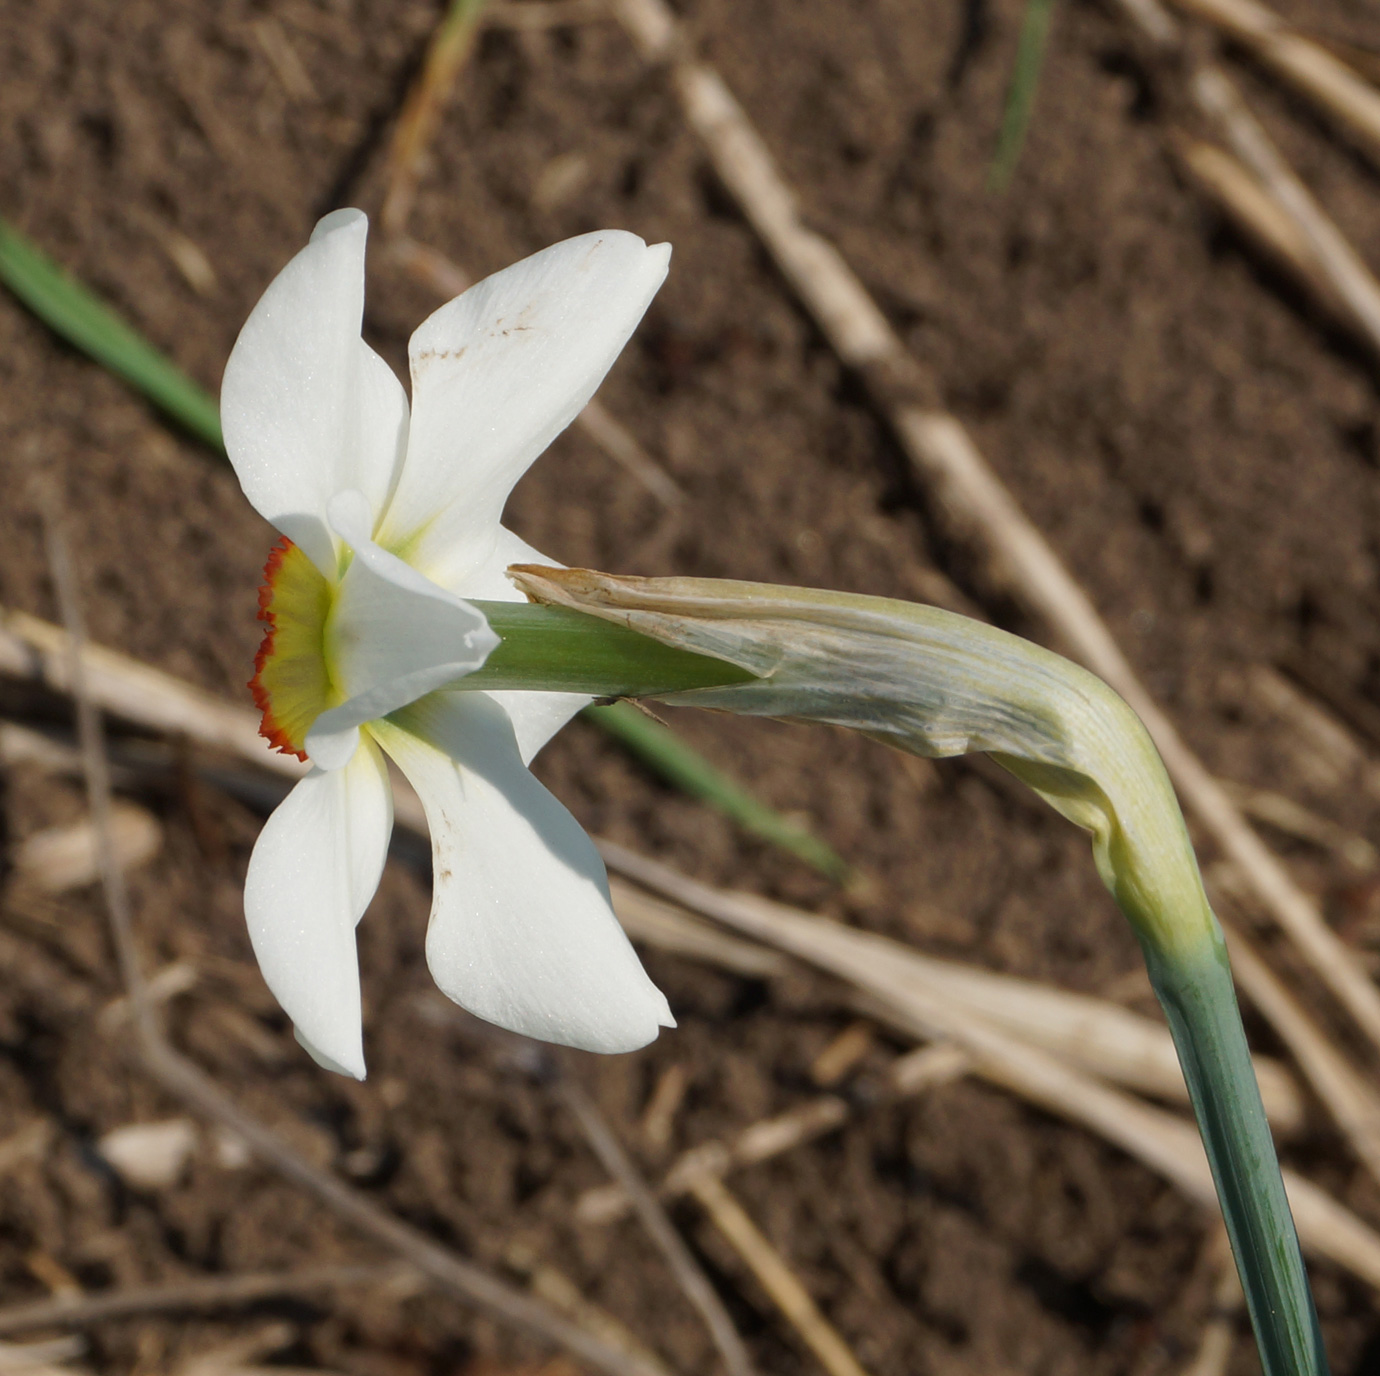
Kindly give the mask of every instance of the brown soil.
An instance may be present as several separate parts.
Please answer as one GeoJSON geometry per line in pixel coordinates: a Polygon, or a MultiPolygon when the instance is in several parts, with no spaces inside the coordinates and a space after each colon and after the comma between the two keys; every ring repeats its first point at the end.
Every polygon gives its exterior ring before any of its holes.
{"type": "MultiPolygon", "coordinates": [[[[1327,792],[1246,690],[1250,669],[1301,652],[1359,697],[1380,686],[1377,580],[1380,474],[1373,374],[1362,354],[1221,227],[1176,178],[1165,147],[1171,112],[1120,22],[1098,4],[1061,7],[1027,150],[1008,194],[983,190],[1021,5],[695,1],[685,15],[803,196],[941,383],[946,399],[1088,589],[1191,741],[1222,776],[1280,790],[1363,833],[1379,820],[1364,794],[1327,792]]],[[[940,568],[990,617],[1040,637],[991,592],[981,563],[940,539],[886,432],[800,310],[711,176],[669,93],[610,21],[541,32],[487,31],[435,146],[413,232],[478,275],[563,236],[611,224],[675,244],[671,278],[602,395],[690,494],[671,516],[580,435],[564,436],[514,495],[509,520],[533,544],[570,564],[816,584],[923,599],[940,568]]],[[[0,4],[0,209],[212,387],[247,309],[325,209],[378,201],[382,149],[439,10],[433,0],[82,4],[0,4]],[[265,18],[292,45],[313,87],[292,95],[264,52],[265,18]],[[170,235],[191,241],[215,271],[200,294],[178,270],[170,235]]],[[[960,1081],[738,1178],[739,1194],[873,1373],[1161,1373],[1184,1365],[1211,1304],[1203,1218],[1171,1188],[1103,1143],[976,1084],[960,1081]]],[[[140,936],[149,961],[192,960],[202,980],[174,1009],[175,1037],[250,1106],[436,1236],[499,1267],[513,1238],[529,1243],[688,1374],[714,1366],[703,1332],[636,1225],[580,1226],[570,1205],[601,1174],[569,1120],[436,1009],[421,951],[428,883],[396,863],[361,930],[371,1079],[360,1087],[320,1074],[299,1054],[252,967],[238,893],[259,817],[226,797],[155,796],[166,847],[135,879],[140,936]]],[[[908,769],[877,745],[838,734],[677,714],[676,727],[780,809],[798,812],[877,882],[871,897],[852,900],[662,785],[591,727],[577,722],[547,750],[538,772],[588,826],[710,879],[798,900],[938,952],[1147,1005],[1134,944],[1072,829],[969,765],[908,769]]],[[[55,1262],[88,1288],[366,1255],[351,1234],[266,1173],[221,1167],[208,1146],[183,1184],[148,1196],[120,1189],[90,1147],[109,1128],[179,1111],[130,1070],[96,1015],[118,993],[94,893],[40,905],[11,890],[0,911],[0,1137],[41,1115],[57,1127],[47,1155],[0,1174],[0,1295],[9,1303],[44,1293],[55,1262]]],[[[54,616],[29,476],[61,477],[94,637],[224,694],[240,696],[257,641],[254,589],[271,537],[222,466],[0,295],[0,603],[54,616]]],[[[653,952],[646,959],[681,1023],[642,1054],[578,1065],[629,1143],[658,1076],[678,1063],[691,1080],[672,1149],[800,1101],[812,1057],[850,1018],[821,984],[747,982],[653,952]]],[[[382,1292],[229,1315],[109,1323],[92,1337],[98,1367],[161,1373],[276,1315],[292,1325],[271,1360],[383,1376],[535,1362],[542,1355],[447,1301],[382,1292]]],[[[1270,126],[1357,243],[1368,246],[1380,190],[1373,170],[1284,94],[1245,74],[1270,126]]],[[[679,1212],[767,1372],[817,1369],[762,1294],[688,1206],[679,1212]]],[[[1316,1287],[1337,1372],[1372,1371],[1380,1335],[1372,1296],[1324,1265],[1316,1287]]],[[[366,330],[395,366],[433,297],[376,262],[366,330]]],[[[77,790],[17,767],[2,779],[6,841],[81,813],[77,790]]],[[[1360,1209],[1380,1221],[1380,1206],[1322,1124],[1299,1150],[1360,1209]]],[[[1293,3],[1336,36],[1380,42],[1374,16],[1352,0],[1293,3]]],[[[1333,895],[1349,880],[1337,861],[1292,850],[1305,883],[1333,895]]],[[[1244,1343],[1232,1371],[1255,1369],[1244,1343]]]]}

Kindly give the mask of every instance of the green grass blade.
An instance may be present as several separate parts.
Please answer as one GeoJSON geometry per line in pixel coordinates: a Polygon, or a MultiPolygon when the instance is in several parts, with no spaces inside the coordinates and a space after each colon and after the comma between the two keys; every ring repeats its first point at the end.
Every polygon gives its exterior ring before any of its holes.
{"type": "Polygon", "coordinates": [[[1168,1018],[1213,1174],[1244,1289],[1265,1376],[1327,1376],[1328,1366],[1313,1300],[1239,1014],[1225,947],[1219,935],[1214,950],[1169,959],[1150,942],[1142,942],[1152,982],[1168,1018]]]}
{"type": "Polygon", "coordinates": [[[801,826],[768,807],[692,749],[670,729],[629,704],[623,703],[586,708],[584,715],[612,735],[660,775],[685,792],[698,797],[747,830],[804,861],[837,883],[846,883],[851,877],[850,867],[828,845],[801,826]]]}
{"type": "Polygon", "coordinates": [[[988,190],[1003,191],[1008,186],[1019,161],[1031,120],[1048,41],[1055,0],[1027,0],[1012,77],[1008,87],[1002,122],[988,179],[988,190]]]}
{"type": "Polygon", "coordinates": [[[0,280],[44,323],[67,342],[125,380],[193,435],[223,453],[218,406],[214,398],[186,375],[89,290],[65,272],[14,228],[0,219],[0,280]]]}

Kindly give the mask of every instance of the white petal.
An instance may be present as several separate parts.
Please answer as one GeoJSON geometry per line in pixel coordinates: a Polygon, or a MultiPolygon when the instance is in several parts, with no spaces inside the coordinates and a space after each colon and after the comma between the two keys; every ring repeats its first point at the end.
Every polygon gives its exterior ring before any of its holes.
{"type": "Polygon", "coordinates": [[[378,539],[391,549],[409,545],[409,560],[445,586],[454,586],[489,553],[506,498],[520,475],[583,408],[622,349],[666,275],[669,245],[647,246],[635,235],[610,229],[559,243],[482,281],[432,315],[411,338],[410,351],[414,413],[407,457],[378,539]]]}
{"type": "Polygon", "coordinates": [[[304,1035],[299,1027],[294,1027],[294,1036],[299,1045],[304,1049],[315,1063],[322,1068],[337,1074],[353,1076],[355,1078],[363,1078],[363,1073],[359,1074],[334,1060],[310,1042],[304,1035]]]}
{"type": "MultiPolygon", "coordinates": [[[[528,764],[553,736],[593,699],[587,695],[498,690],[486,695],[501,705],[512,721],[523,763],[528,764]]],[[[510,564],[526,563],[560,567],[506,528],[500,527],[495,549],[479,568],[466,576],[459,591],[463,596],[480,600],[521,602],[527,600],[507,577],[505,571],[510,564]]]]}
{"type": "Polygon", "coordinates": [[[330,773],[314,770],[301,780],[268,820],[255,845],[245,882],[245,910],[251,941],[266,982],[313,1054],[359,1079],[365,1077],[355,927],[378,886],[392,829],[392,798],[385,761],[373,742],[366,739],[347,768],[330,773]]]}
{"type": "Polygon", "coordinates": [[[337,687],[347,695],[346,702],[321,714],[308,732],[305,747],[313,763],[324,769],[339,769],[354,755],[359,727],[481,667],[499,640],[481,613],[463,599],[439,587],[369,539],[370,513],[366,497],[354,491],[336,495],[328,506],[332,530],[355,552],[341,585],[328,623],[327,638],[331,673],[337,687]]]}
{"type": "Polygon", "coordinates": [[[484,695],[499,705],[510,718],[522,763],[527,766],[544,747],[575,715],[592,701],[588,696],[574,694],[497,690],[488,692],[484,695]]]}
{"type": "Polygon", "coordinates": [[[427,941],[428,963],[442,992],[472,1012],[503,1027],[545,1040],[605,1053],[632,1050],[654,1039],[659,1026],[674,1026],[665,998],[647,977],[611,909],[603,864],[590,840],[569,813],[522,765],[507,715],[481,693],[436,693],[373,728],[423,800],[432,836],[434,897],[427,941]]]}
{"type": "Polygon", "coordinates": [[[407,436],[408,410],[405,394],[393,372],[360,338],[364,293],[364,263],[367,220],[361,212],[347,209],[323,218],[309,242],[274,279],[246,321],[227,364],[221,390],[221,414],[227,451],[248,499],[263,516],[302,547],[328,577],[335,573],[334,551],[323,521],[330,496],[348,487],[365,492],[375,513],[381,511],[391,492],[407,436]]]}

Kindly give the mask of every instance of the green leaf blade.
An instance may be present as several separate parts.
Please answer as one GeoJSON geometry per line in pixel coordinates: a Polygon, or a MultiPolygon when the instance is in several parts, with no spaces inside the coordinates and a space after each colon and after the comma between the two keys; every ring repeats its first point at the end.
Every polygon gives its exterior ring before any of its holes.
{"type": "Polygon", "coordinates": [[[0,280],[43,322],[68,343],[126,381],[191,434],[224,453],[217,402],[105,304],[5,221],[0,220],[0,280]]]}
{"type": "Polygon", "coordinates": [[[826,843],[795,822],[763,804],[678,737],[674,731],[627,703],[586,708],[584,715],[621,742],[675,786],[709,804],[748,831],[804,861],[836,883],[844,884],[854,877],[850,866],[826,843]]]}

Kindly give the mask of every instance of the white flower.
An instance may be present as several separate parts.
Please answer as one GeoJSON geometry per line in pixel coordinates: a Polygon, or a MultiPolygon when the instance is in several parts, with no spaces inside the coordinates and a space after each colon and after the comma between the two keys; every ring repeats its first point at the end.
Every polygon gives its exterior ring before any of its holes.
{"type": "Polygon", "coordinates": [[[674,1024],[664,997],[646,976],[611,910],[604,868],[588,836],[525,767],[535,753],[588,699],[569,695],[445,691],[482,662],[497,641],[483,616],[463,599],[522,600],[502,573],[511,562],[548,562],[499,523],[513,483],[584,406],[625,344],[665,276],[670,251],[618,230],[589,234],[556,245],[483,281],[433,314],[410,339],[412,410],[392,370],[361,340],[367,219],[357,210],[329,214],[252,310],[226,367],[221,397],[226,447],[248,499],[286,538],[270,557],[260,603],[268,628],[252,684],[272,743],[310,759],[313,767],[269,819],[253,851],[244,892],[249,932],[264,976],[314,1058],[330,1068],[363,1078],[360,988],[354,929],[377,888],[393,823],[385,749],[420,794],[432,833],[434,894],[425,950],[439,988],[482,1018],[532,1036],[598,1051],[632,1050],[674,1024]]]}

